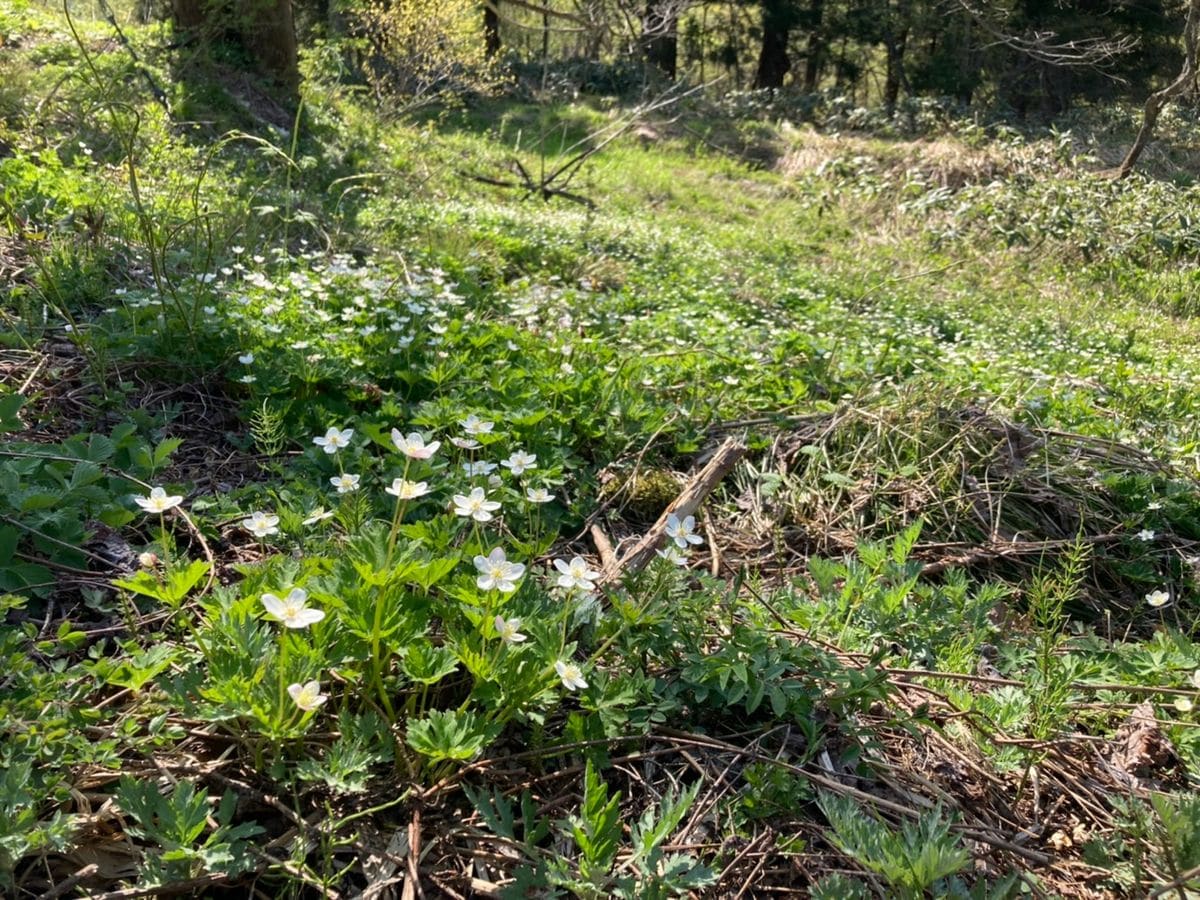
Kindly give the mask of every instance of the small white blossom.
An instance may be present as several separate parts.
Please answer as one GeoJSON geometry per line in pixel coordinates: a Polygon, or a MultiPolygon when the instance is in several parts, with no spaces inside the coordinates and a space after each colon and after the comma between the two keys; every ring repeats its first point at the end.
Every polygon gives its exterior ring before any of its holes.
{"type": "Polygon", "coordinates": [[[588,686],[582,675],[582,671],[578,665],[572,662],[567,662],[560,660],[555,662],[555,669],[565,688],[572,691],[576,689],[585,688],[588,686]]]}
{"type": "Polygon", "coordinates": [[[440,446],[440,442],[436,441],[426,444],[422,435],[416,432],[411,432],[406,436],[402,435],[398,429],[392,429],[391,436],[394,444],[400,452],[412,459],[430,459],[440,446]]]}
{"type": "Polygon", "coordinates": [[[465,449],[470,450],[477,449],[482,446],[480,442],[474,439],[455,437],[451,437],[450,440],[453,445],[461,449],[465,449]]]}
{"type": "Polygon", "coordinates": [[[263,606],[271,617],[290,629],[303,629],[324,619],[325,615],[324,611],[307,607],[307,592],[300,588],[293,588],[283,600],[271,593],[264,593],[261,599],[263,606]]]}
{"type": "Polygon", "coordinates": [[[279,520],[278,516],[259,511],[254,511],[249,518],[242,520],[242,526],[256,537],[260,538],[279,533],[278,524],[279,520]]]}
{"type": "Polygon", "coordinates": [[[684,550],[690,545],[698,545],[703,543],[703,539],[694,532],[695,526],[694,516],[688,516],[681,520],[673,513],[668,515],[666,529],[667,536],[673,539],[677,547],[684,550]]]}
{"type": "Polygon", "coordinates": [[[302,524],[306,526],[313,525],[333,517],[334,513],[332,510],[327,511],[322,507],[317,507],[308,517],[303,520],[302,524]]]}
{"type": "Polygon", "coordinates": [[[501,461],[500,465],[511,470],[512,474],[518,476],[529,470],[536,469],[536,455],[530,454],[523,451],[516,451],[507,459],[501,461]]]}
{"type": "Polygon", "coordinates": [[[460,421],[459,423],[467,434],[472,435],[478,435],[491,433],[494,427],[494,422],[483,421],[476,414],[471,414],[465,419],[460,421]]]}
{"type": "Polygon", "coordinates": [[[529,488],[526,492],[526,498],[528,502],[538,504],[551,502],[555,499],[555,495],[551,494],[544,488],[529,488]]]}
{"type": "Polygon", "coordinates": [[[1136,536],[1138,540],[1145,542],[1153,541],[1156,536],[1156,531],[1149,529],[1144,529],[1139,531],[1136,536]]]}
{"type": "Polygon", "coordinates": [[[337,490],[338,494],[344,494],[355,491],[359,488],[360,475],[344,473],[330,478],[330,482],[337,490]]]}
{"type": "Polygon", "coordinates": [[[499,637],[507,644],[514,644],[523,642],[527,640],[527,636],[519,632],[521,621],[519,618],[511,618],[506,620],[503,616],[496,615],[494,624],[499,637]]]}
{"type": "Polygon", "coordinates": [[[1185,714],[1191,712],[1194,707],[1193,701],[1186,697],[1177,697],[1173,702],[1174,707],[1179,712],[1185,714]]]}
{"type": "Polygon", "coordinates": [[[145,511],[160,514],[181,504],[184,497],[177,495],[167,495],[163,487],[153,487],[148,497],[142,498],[134,498],[136,503],[145,511]]]}
{"type": "Polygon", "coordinates": [[[688,562],[688,558],[686,552],[682,551],[674,544],[669,544],[664,548],[657,551],[658,556],[677,566],[686,566],[688,562]]]}
{"type": "Polygon", "coordinates": [[[557,586],[566,590],[578,590],[588,594],[595,590],[595,580],[600,577],[600,572],[591,569],[582,557],[576,556],[569,562],[559,559],[554,559],[554,566],[560,574],[557,581],[557,586]]]}
{"type": "Polygon", "coordinates": [[[515,590],[515,581],[523,575],[525,570],[525,564],[508,562],[503,548],[496,547],[486,557],[479,555],[475,556],[473,562],[478,572],[477,585],[481,590],[498,590],[504,593],[509,593],[515,590]]]}
{"type": "Polygon", "coordinates": [[[255,358],[253,353],[249,352],[238,356],[238,362],[244,365],[249,365],[253,363],[255,358]]]}
{"type": "Polygon", "coordinates": [[[497,468],[496,464],[482,460],[464,463],[462,465],[463,470],[468,477],[472,477],[482,475],[489,475],[497,468]]]}
{"type": "Polygon", "coordinates": [[[353,434],[353,429],[340,430],[335,427],[330,427],[324,436],[313,437],[313,444],[323,448],[326,454],[335,454],[338,450],[348,446],[353,434]]]}
{"type": "Polygon", "coordinates": [[[1145,600],[1147,604],[1153,608],[1160,608],[1168,604],[1171,598],[1167,591],[1159,589],[1145,595],[1145,600]]]}
{"type": "Polygon", "coordinates": [[[480,522],[490,521],[493,517],[493,512],[501,508],[501,502],[487,500],[486,494],[483,488],[476,487],[467,495],[453,495],[453,500],[455,507],[454,511],[456,515],[468,517],[480,522]]]}
{"type": "Polygon", "coordinates": [[[397,477],[392,483],[391,487],[385,488],[385,492],[403,500],[415,499],[430,493],[427,482],[412,482],[397,477]]]}
{"type": "Polygon", "coordinates": [[[322,693],[319,682],[315,680],[302,684],[297,683],[290,684],[287,689],[290,696],[298,708],[305,712],[311,712],[327,701],[328,697],[322,693]]]}

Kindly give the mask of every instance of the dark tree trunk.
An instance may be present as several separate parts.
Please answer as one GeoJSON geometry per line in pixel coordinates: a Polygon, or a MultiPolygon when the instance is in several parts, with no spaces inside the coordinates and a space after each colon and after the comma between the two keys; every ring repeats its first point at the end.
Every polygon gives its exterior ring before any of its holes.
{"type": "Polygon", "coordinates": [[[648,0],[643,18],[643,47],[646,60],[660,71],[669,80],[675,80],[677,72],[678,28],[678,14],[673,0],[648,0]]]}
{"type": "Polygon", "coordinates": [[[811,94],[816,91],[824,61],[826,42],[822,28],[824,7],[824,0],[811,0],[806,23],[810,32],[807,43],[804,77],[804,91],[811,94]]]}
{"type": "Polygon", "coordinates": [[[221,39],[239,42],[260,71],[271,79],[280,90],[279,100],[286,105],[297,100],[299,86],[298,55],[291,0],[237,0],[232,10],[217,11],[209,0],[171,0],[174,23],[177,28],[205,40],[221,39]]]}
{"type": "Polygon", "coordinates": [[[203,0],[172,0],[172,12],[175,25],[181,30],[192,31],[200,29],[205,21],[205,13],[203,0]]]}
{"type": "Polygon", "coordinates": [[[908,32],[906,27],[899,35],[889,34],[886,39],[887,64],[884,91],[884,102],[887,115],[890,118],[894,116],[901,88],[905,85],[906,79],[904,71],[904,56],[907,42],[908,32]]]}
{"type": "Polygon", "coordinates": [[[295,99],[299,85],[298,59],[291,0],[245,0],[240,6],[240,23],[242,27],[242,39],[248,51],[263,72],[269,76],[286,92],[289,99],[295,99]]]}
{"type": "Polygon", "coordinates": [[[791,66],[788,50],[789,35],[794,19],[788,0],[763,0],[763,31],[758,66],[754,86],[759,89],[777,89],[782,87],[791,66]]]}
{"type": "Polygon", "coordinates": [[[501,49],[500,24],[498,9],[499,0],[485,0],[483,15],[485,43],[485,53],[488,58],[492,58],[498,55],[501,49]]]}
{"type": "Polygon", "coordinates": [[[905,73],[904,60],[911,25],[910,0],[898,0],[894,11],[889,8],[889,14],[884,27],[883,36],[886,53],[886,72],[884,90],[884,101],[888,118],[893,118],[901,89],[910,90],[905,73]]]}

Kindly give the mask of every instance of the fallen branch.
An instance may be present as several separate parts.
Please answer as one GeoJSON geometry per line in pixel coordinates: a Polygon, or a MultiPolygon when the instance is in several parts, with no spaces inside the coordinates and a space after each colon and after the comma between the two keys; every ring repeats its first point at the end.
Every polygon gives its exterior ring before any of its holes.
{"type": "Polygon", "coordinates": [[[593,524],[590,528],[590,535],[601,561],[602,569],[610,568],[616,565],[618,561],[612,542],[599,525],[593,524]]]}
{"type": "Polygon", "coordinates": [[[614,584],[627,574],[635,573],[645,567],[654,555],[665,535],[668,516],[673,514],[681,518],[695,514],[706,497],[727,474],[746,452],[746,445],[733,438],[727,438],[721,445],[703,469],[690,478],[683,490],[633,548],[612,564],[604,566],[598,584],[614,584]]]}

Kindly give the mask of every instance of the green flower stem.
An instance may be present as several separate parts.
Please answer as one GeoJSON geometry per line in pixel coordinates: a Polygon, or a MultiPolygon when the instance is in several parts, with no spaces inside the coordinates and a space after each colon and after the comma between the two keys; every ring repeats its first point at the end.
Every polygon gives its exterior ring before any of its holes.
{"type": "Polygon", "coordinates": [[[287,677],[286,673],[288,656],[287,647],[287,632],[281,632],[279,638],[279,657],[277,663],[279,678],[279,712],[278,729],[282,731],[285,724],[292,719],[294,714],[289,713],[287,706],[287,677]]]}
{"type": "MultiPolygon", "coordinates": [[[[390,567],[399,529],[407,503],[405,499],[398,497],[388,539],[387,566],[390,567]]],[[[405,456],[405,463],[401,478],[402,483],[407,480],[412,458],[405,456]]],[[[378,630],[378,621],[375,628],[378,630]]]]}

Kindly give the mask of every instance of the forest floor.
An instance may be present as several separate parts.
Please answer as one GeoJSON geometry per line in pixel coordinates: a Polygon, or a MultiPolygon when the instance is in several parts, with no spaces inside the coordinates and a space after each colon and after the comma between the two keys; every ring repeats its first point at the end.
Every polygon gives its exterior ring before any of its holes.
{"type": "Polygon", "coordinates": [[[1117,183],[1108,174],[1132,118],[1110,109],[1039,131],[955,120],[933,105],[906,107],[898,120],[830,104],[819,126],[791,123],[781,98],[683,99],[652,113],[606,98],[480,97],[389,119],[312,57],[301,116],[292,119],[230,72],[185,68],[155,27],[127,29],[138,64],[103,20],[73,22],[31,7],[0,12],[7,75],[0,87],[0,888],[13,897],[263,896],[894,897],[1189,896],[1200,890],[1200,646],[1200,373],[1197,190],[1181,173],[1200,145],[1200,120],[1173,112],[1139,175],[1117,183]],[[164,87],[169,113],[145,85],[164,87]]]}

